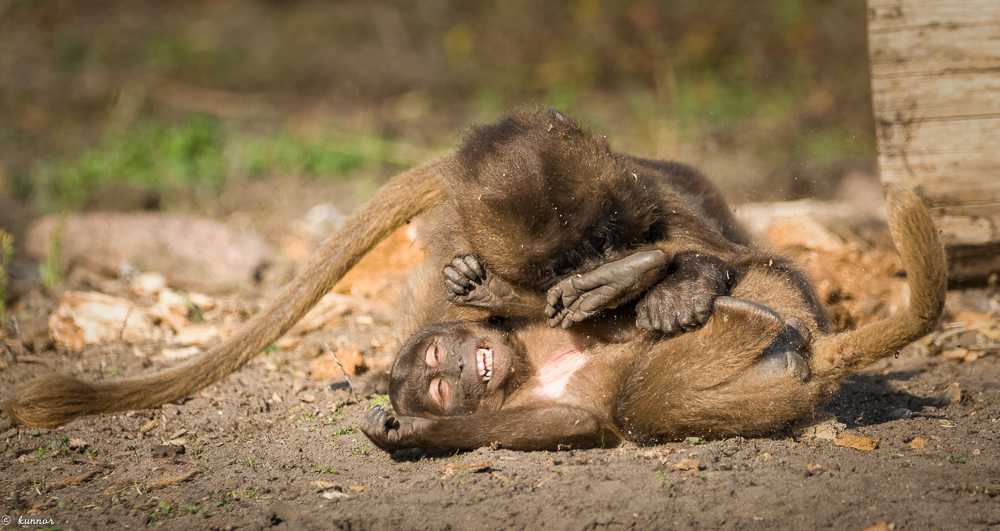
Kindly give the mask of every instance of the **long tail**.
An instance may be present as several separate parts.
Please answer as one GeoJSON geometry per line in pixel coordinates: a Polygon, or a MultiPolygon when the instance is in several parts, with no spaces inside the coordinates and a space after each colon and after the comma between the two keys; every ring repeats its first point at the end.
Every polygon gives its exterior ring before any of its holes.
{"type": "Polygon", "coordinates": [[[867,325],[859,329],[821,338],[814,344],[810,367],[815,376],[834,384],[865,366],[893,353],[930,332],[937,324],[944,306],[947,273],[944,250],[937,237],[937,232],[928,212],[914,192],[893,186],[887,192],[887,207],[889,227],[907,273],[910,296],[908,307],[884,320],[867,325]]]}
{"type": "Polygon", "coordinates": [[[397,176],[379,190],[375,196],[355,212],[337,232],[328,237],[311,258],[307,266],[266,309],[254,317],[223,343],[188,363],[149,377],[110,382],[87,382],[63,375],[48,375],[35,378],[18,386],[1,407],[10,417],[25,425],[49,428],[60,426],[80,416],[154,407],[182,398],[226,376],[260,353],[288,330],[332,288],[360,258],[397,228],[441,201],[445,196],[443,170],[451,157],[449,153],[397,176]]]}

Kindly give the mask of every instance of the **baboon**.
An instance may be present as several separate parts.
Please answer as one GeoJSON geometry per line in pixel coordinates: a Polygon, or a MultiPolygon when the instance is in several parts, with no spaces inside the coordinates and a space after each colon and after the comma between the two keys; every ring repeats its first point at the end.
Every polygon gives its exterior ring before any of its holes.
{"type": "Polygon", "coordinates": [[[305,268],[268,307],[221,344],[190,362],[149,377],[111,382],[86,382],[64,375],[44,375],[19,385],[3,404],[4,412],[23,424],[54,428],[82,415],[155,407],[181,398],[231,373],[276,340],[309,310],[365,253],[401,224],[434,208],[428,245],[431,260],[413,275],[408,297],[403,299],[399,326],[405,335],[433,321],[485,321],[496,317],[568,327],[597,344],[635,345],[646,332],[665,337],[697,329],[709,320],[715,298],[727,295],[734,284],[747,284],[744,276],[767,264],[771,275],[782,280],[812,314],[804,316],[810,330],[825,331],[826,317],[803,275],[781,258],[752,249],[746,232],[737,224],[717,188],[695,170],[680,164],[645,160],[612,152],[605,142],[554,110],[516,110],[508,119],[470,132],[459,150],[395,177],[324,242],[305,268]]]}
{"type": "MultiPolygon", "coordinates": [[[[540,317],[563,327],[587,321],[600,312],[631,302],[639,304],[632,318],[639,327],[673,334],[702,325],[709,316],[713,298],[724,294],[735,273],[730,262],[765,258],[746,252],[751,238],[736,220],[718,188],[695,169],[678,163],[647,160],[611,151],[606,140],[586,130],[556,110],[520,110],[496,123],[470,130],[446,174],[448,199],[433,218],[427,237],[431,259],[410,278],[410,296],[404,298],[400,322],[403,339],[425,323],[459,319],[482,320],[496,315],[540,317]],[[670,296],[672,303],[655,308],[638,297],[668,277],[676,280],[661,287],[661,298],[670,296]],[[486,265],[494,290],[470,289],[486,280],[469,273],[480,263],[486,265]],[[441,297],[443,280],[448,300],[458,305],[425,304],[441,297]],[[497,305],[492,293],[516,294],[497,305]]],[[[766,260],[787,265],[780,257],[770,256],[766,260]]],[[[789,265],[789,274],[802,276],[789,265]]]]}
{"type": "Polygon", "coordinates": [[[757,263],[746,270],[727,296],[716,298],[713,313],[703,327],[671,337],[652,330],[620,344],[599,341],[573,330],[552,329],[537,321],[520,318],[430,324],[411,337],[398,354],[390,375],[390,398],[397,415],[393,417],[378,407],[368,413],[361,429],[380,448],[390,451],[414,447],[447,451],[487,446],[526,450],[592,447],[622,440],[653,442],[689,437],[755,436],[772,432],[806,416],[849,375],[926,334],[935,326],[942,310],[946,285],[944,255],[927,211],[914,193],[892,188],[887,197],[889,224],[906,268],[910,290],[909,306],[891,317],[850,332],[831,334],[817,325],[815,295],[784,270],[757,263]]]}

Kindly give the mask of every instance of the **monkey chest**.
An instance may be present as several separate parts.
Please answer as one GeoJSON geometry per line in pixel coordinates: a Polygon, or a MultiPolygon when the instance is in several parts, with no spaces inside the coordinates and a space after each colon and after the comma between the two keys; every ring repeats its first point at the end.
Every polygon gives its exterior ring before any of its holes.
{"type": "Polygon", "coordinates": [[[571,407],[575,407],[595,411],[605,410],[615,399],[614,371],[610,370],[602,360],[593,359],[587,352],[580,350],[567,350],[551,357],[546,363],[541,366],[532,379],[531,386],[531,395],[536,400],[571,407]]]}

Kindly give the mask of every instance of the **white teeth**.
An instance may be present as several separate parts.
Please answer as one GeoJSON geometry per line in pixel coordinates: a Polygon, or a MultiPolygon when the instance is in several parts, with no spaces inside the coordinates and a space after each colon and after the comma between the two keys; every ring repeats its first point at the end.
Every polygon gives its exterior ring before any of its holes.
{"type": "Polygon", "coordinates": [[[493,357],[492,349],[488,347],[478,347],[476,354],[478,373],[483,382],[489,382],[492,373],[493,357]]]}

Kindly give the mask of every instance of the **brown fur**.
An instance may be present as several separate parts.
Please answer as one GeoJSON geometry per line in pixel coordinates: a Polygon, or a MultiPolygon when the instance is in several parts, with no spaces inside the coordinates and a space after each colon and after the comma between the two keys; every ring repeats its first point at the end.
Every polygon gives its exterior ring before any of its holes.
{"type": "Polygon", "coordinates": [[[699,171],[679,163],[647,160],[611,151],[606,140],[586,130],[554,110],[521,109],[497,123],[472,129],[455,155],[445,176],[450,198],[432,218],[426,237],[431,258],[411,278],[399,314],[398,335],[403,339],[428,322],[486,319],[494,315],[543,317],[547,297],[573,274],[585,273],[634,254],[655,250],[662,251],[659,266],[630,280],[629,286],[600,306],[604,310],[635,300],[670,273],[671,260],[683,253],[705,253],[744,269],[757,262],[782,265],[805,286],[809,284],[796,268],[778,256],[751,249],[748,233],[736,220],[719,189],[699,171]],[[440,297],[445,291],[440,269],[456,256],[474,255],[495,275],[507,282],[516,296],[507,298],[502,306],[483,307],[441,304],[440,297]]]}
{"type": "Polygon", "coordinates": [[[519,110],[503,121],[472,130],[466,137],[448,175],[449,192],[455,207],[446,213],[457,218],[440,223],[431,248],[453,253],[447,259],[464,252],[474,253],[502,278],[533,291],[546,291],[570,271],[574,272],[657,245],[667,245],[669,255],[688,250],[702,250],[724,255],[749,242],[715,185],[692,168],[680,164],[649,161],[612,152],[606,141],[555,111],[519,110]]]}

